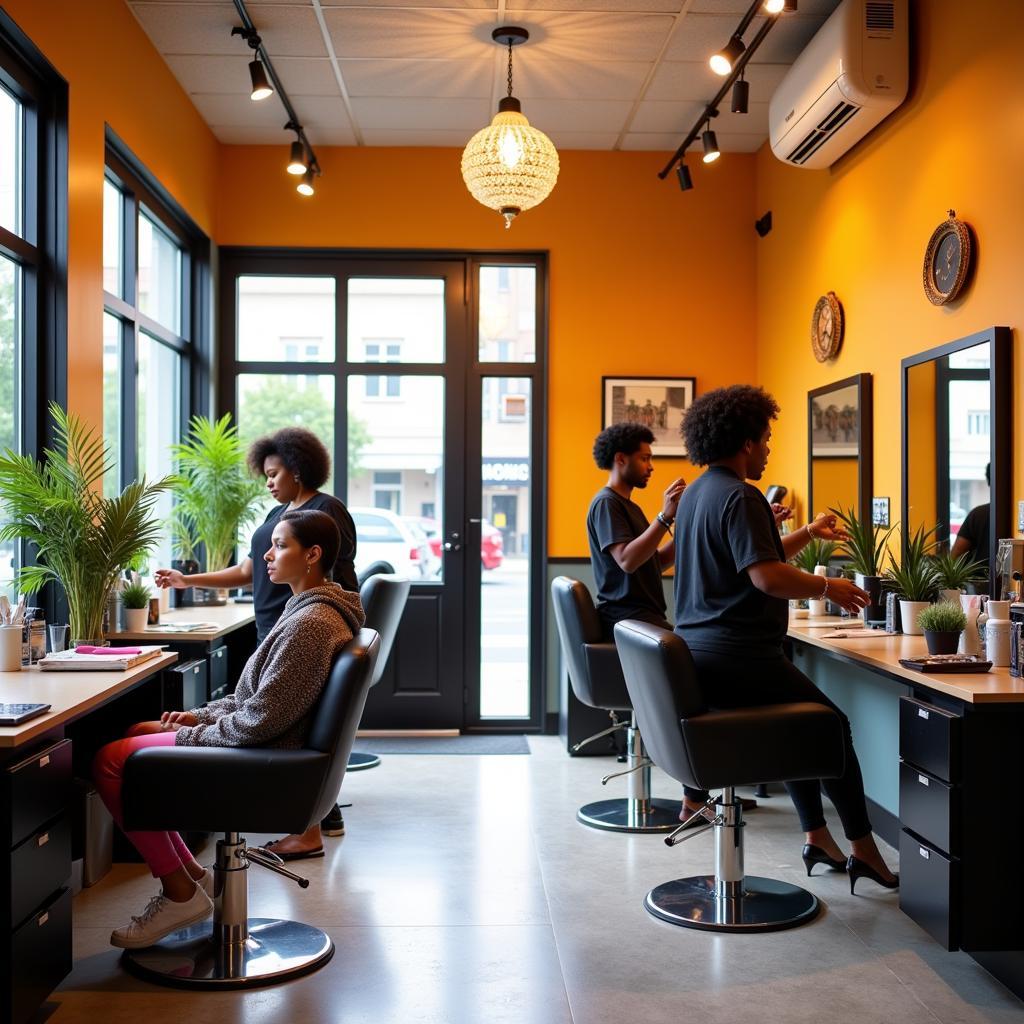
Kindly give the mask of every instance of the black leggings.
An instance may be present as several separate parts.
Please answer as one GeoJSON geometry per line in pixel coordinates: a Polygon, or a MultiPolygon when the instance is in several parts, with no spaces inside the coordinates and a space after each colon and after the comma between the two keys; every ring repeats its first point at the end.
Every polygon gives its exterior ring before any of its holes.
{"type": "Polygon", "coordinates": [[[783,655],[768,659],[750,659],[708,651],[692,650],[701,691],[709,706],[718,709],[801,702],[824,704],[836,711],[842,722],[845,753],[845,770],[841,778],[787,782],[786,787],[797,810],[803,831],[808,832],[825,826],[821,795],[822,786],[837,810],[847,839],[858,840],[870,834],[871,826],[867,811],[862,776],[852,739],[850,724],[844,713],[783,655]]]}

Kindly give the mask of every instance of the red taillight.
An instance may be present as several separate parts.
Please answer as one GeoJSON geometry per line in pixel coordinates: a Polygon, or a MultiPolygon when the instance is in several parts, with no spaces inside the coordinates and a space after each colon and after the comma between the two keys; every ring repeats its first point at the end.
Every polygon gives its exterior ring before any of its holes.
{"type": "Polygon", "coordinates": [[[420,552],[418,548],[414,547],[410,551],[409,557],[411,561],[418,561],[420,558],[420,552]]]}

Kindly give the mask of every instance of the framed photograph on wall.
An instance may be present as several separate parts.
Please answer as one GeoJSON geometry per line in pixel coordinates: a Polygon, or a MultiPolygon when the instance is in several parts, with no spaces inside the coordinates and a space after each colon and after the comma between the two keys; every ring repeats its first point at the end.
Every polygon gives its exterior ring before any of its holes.
{"type": "Polygon", "coordinates": [[[840,458],[857,457],[859,453],[859,442],[860,414],[858,385],[843,382],[841,386],[823,393],[814,394],[810,403],[811,431],[811,454],[813,458],[840,458]]]}
{"type": "Polygon", "coordinates": [[[683,415],[694,399],[696,378],[691,377],[602,377],[602,428],[620,422],[634,422],[648,427],[656,437],[651,449],[654,455],[685,457],[687,452],[680,430],[683,415]]]}

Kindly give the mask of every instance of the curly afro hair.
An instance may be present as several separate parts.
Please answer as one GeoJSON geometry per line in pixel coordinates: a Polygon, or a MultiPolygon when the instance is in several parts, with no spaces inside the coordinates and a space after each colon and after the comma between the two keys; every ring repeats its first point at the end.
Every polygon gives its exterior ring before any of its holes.
{"type": "Polygon", "coordinates": [[[276,455],[290,472],[297,475],[304,486],[316,490],[324,484],[330,475],[331,460],[327,449],[313,433],[301,427],[287,427],[253,441],[247,452],[247,464],[252,474],[257,477],[263,475],[265,458],[276,455]]]}
{"type": "Polygon", "coordinates": [[[749,385],[734,385],[713,390],[697,398],[686,412],[680,431],[686,443],[689,460],[696,465],[705,465],[737,454],[747,440],[758,441],[780,410],[774,398],[760,387],[749,385]]]}
{"type": "Polygon", "coordinates": [[[593,451],[594,460],[600,469],[608,470],[612,468],[615,454],[620,452],[626,455],[631,455],[637,452],[642,443],[652,444],[655,439],[651,430],[639,424],[624,422],[614,424],[602,430],[594,442],[593,451]]]}

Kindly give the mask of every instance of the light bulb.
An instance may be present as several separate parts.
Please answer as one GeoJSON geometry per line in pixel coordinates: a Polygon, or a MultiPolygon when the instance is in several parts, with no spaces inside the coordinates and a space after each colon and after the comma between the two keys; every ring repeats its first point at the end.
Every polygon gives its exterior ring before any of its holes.
{"type": "Polygon", "coordinates": [[[784,8],[785,0],[765,0],[764,7],[767,13],[772,14],[776,14],[781,13],[784,8]]]}
{"type": "Polygon", "coordinates": [[[296,187],[297,191],[304,196],[311,196],[314,194],[313,177],[314,177],[312,169],[307,169],[301,180],[296,187]]]}
{"type": "Polygon", "coordinates": [[[510,170],[514,170],[523,158],[523,149],[515,131],[507,127],[502,133],[499,145],[500,158],[503,165],[510,170]]]}

